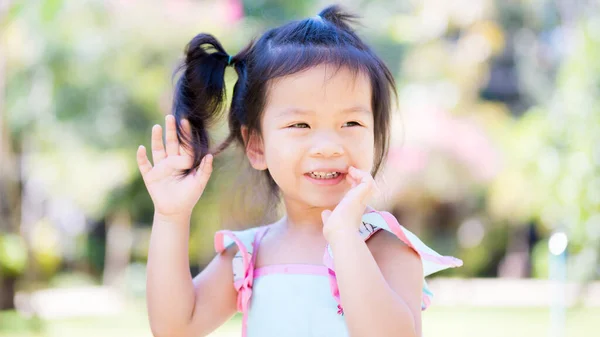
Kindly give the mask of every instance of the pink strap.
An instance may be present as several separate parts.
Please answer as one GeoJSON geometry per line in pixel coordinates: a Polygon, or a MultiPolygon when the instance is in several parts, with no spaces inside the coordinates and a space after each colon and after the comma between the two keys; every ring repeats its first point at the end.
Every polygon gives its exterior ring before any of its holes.
{"type": "Polygon", "coordinates": [[[321,265],[299,264],[279,264],[277,265],[270,265],[261,267],[255,269],[254,274],[254,279],[264,276],[272,274],[295,274],[314,275],[325,276],[329,275],[328,268],[321,265]]]}
{"type": "Polygon", "coordinates": [[[235,242],[239,250],[240,250],[243,261],[244,269],[247,269],[250,262],[247,255],[249,255],[245,246],[242,242],[232,231],[226,230],[220,230],[215,235],[214,242],[215,250],[219,253],[225,250],[223,236],[227,236],[235,242]]]}
{"type": "Polygon", "coordinates": [[[330,284],[331,291],[334,298],[338,304],[337,309],[338,307],[338,314],[343,315],[343,309],[341,305],[341,300],[336,275],[334,269],[334,264],[333,259],[329,253],[328,249],[326,248],[324,253],[323,262],[328,269],[328,273],[330,284]]]}
{"type": "Polygon", "coordinates": [[[249,264],[245,270],[245,275],[241,282],[235,285],[238,292],[237,305],[238,312],[242,312],[243,316],[242,323],[242,336],[245,337],[247,333],[247,326],[248,314],[252,292],[252,288],[254,277],[254,268],[259,245],[269,228],[265,226],[260,229],[255,235],[253,245],[253,253],[249,264]]]}

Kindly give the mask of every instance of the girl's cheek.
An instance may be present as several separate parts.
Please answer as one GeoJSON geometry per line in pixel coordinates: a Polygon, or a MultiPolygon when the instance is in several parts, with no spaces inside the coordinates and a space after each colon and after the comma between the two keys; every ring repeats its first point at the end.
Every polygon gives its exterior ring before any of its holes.
{"type": "Polygon", "coordinates": [[[271,164],[281,166],[286,164],[295,154],[298,150],[297,145],[290,141],[283,138],[272,138],[268,144],[265,144],[266,152],[267,157],[271,164]]]}

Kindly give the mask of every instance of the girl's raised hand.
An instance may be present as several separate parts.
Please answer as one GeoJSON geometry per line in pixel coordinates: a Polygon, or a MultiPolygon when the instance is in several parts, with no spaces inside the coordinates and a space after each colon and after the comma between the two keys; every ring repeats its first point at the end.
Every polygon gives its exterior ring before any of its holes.
{"type": "Polygon", "coordinates": [[[323,229],[323,233],[326,239],[330,242],[334,238],[337,233],[346,232],[357,233],[361,222],[362,216],[367,206],[367,201],[376,189],[374,180],[370,173],[363,171],[351,166],[348,171],[346,178],[351,185],[351,188],[333,211],[329,210],[322,211],[323,229]]]}
{"type": "MultiPolygon", "coordinates": [[[[212,155],[208,154],[203,158],[197,171],[183,178],[179,176],[180,171],[191,168],[193,163],[193,155],[179,143],[176,132],[175,117],[170,114],[165,117],[166,141],[166,150],[163,144],[162,129],[160,125],[154,125],[152,129],[151,146],[154,166],[149,162],[144,145],[140,145],[137,151],[137,163],[147,189],[154,204],[155,212],[163,216],[186,216],[191,214],[193,208],[202,194],[212,172],[212,155]]],[[[190,123],[184,118],[181,123],[183,131],[190,136],[190,123]]]]}

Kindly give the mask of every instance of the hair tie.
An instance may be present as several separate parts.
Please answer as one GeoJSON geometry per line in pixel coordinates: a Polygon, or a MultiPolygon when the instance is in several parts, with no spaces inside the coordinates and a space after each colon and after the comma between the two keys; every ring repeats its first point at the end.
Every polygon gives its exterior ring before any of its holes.
{"type": "Polygon", "coordinates": [[[231,54],[228,59],[228,61],[227,65],[231,65],[232,58],[231,54]]]}

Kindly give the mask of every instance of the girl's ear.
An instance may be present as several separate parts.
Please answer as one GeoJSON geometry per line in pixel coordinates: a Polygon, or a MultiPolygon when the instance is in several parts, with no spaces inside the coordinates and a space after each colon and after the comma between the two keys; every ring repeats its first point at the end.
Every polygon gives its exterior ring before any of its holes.
{"type": "Polygon", "coordinates": [[[243,125],[241,128],[242,137],[245,145],[245,151],[251,165],[254,169],[261,170],[266,170],[267,168],[266,162],[264,154],[264,148],[262,140],[256,132],[249,134],[247,126],[243,125]]]}

